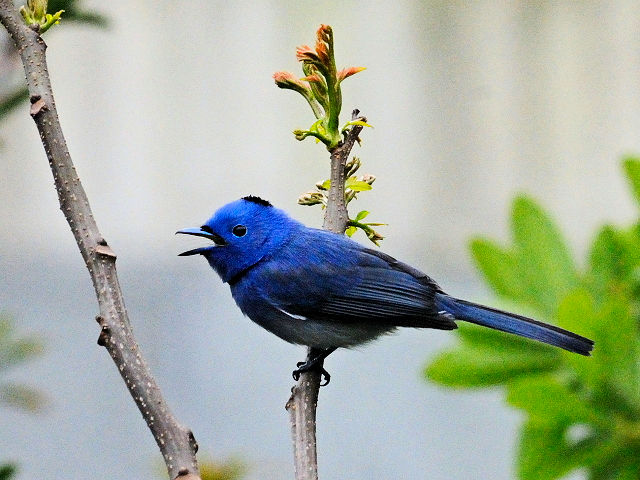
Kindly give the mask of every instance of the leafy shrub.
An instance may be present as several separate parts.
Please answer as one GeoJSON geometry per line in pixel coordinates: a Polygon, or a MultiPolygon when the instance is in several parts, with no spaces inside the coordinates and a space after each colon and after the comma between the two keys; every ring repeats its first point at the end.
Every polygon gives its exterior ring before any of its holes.
{"type": "MultiPolygon", "coordinates": [[[[471,251],[475,262],[493,291],[506,302],[520,306],[527,313],[593,339],[595,346],[592,358],[586,358],[535,342],[471,325],[460,325],[458,346],[439,354],[425,369],[427,378],[446,387],[468,388],[503,387],[509,404],[525,413],[526,419],[520,431],[516,473],[523,480],[548,480],[560,478],[576,469],[582,469],[590,480],[621,479],[638,479],[640,474],[640,338],[638,326],[640,299],[640,221],[628,227],[606,225],[601,228],[592,244],[586,268],[578,267],[557,227],[547,213],[531,197],[519,196],[514,201],[511,215],[512,245],[504,246],[485,238],[476,238],[471,243],[471,251]]],[[[640,159],[626,158],[622,164],[640,207],[640,159]]]]}

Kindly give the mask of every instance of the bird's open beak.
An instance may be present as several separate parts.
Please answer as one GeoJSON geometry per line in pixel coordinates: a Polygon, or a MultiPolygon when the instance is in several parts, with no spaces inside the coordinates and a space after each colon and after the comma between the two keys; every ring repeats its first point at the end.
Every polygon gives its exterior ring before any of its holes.
{"type": "MultiPolygon", "coordinates": [[[[195,228],[189,228],[177,231],[176,234],[183,234],[195,236],[199,236],[211,240],[214,244],[214,246],[222,246],[227,244],[222,237],[215,233],[210,231],[205,231],[200,227],[195,228]]],[[[201,254],[211,249],[211,245],[206,247],[202,247],[186,251],[179,254],[179,256],[188,256],[192,255],[201,254]]]]}

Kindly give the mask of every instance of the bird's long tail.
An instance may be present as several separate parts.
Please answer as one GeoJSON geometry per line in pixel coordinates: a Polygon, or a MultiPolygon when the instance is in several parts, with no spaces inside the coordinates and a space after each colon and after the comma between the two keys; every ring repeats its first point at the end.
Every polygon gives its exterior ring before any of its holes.
{"type": "Polygon", "coordinates": [[[566,330],[534,320],[530,318],[454,298],[442,293],[437,293],[435,299],[436,306],[439,310],[449,314],[456,319],[461,320],[528,338],[565,349],[582,355],[589,356],[594,344],[593,341],[566,330]]]}

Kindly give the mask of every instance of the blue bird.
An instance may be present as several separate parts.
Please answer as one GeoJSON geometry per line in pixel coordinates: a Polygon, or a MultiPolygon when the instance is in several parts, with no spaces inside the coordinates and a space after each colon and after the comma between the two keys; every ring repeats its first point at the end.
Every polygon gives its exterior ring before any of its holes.
{"type": "Polygon", "coordinates": [[[312,347],[310,360],[298,363],[293,375],[296,381],[302,372],[316,369],[321,371],[326,385],[331,377],[322,367],[323,360],[336,349],[357,346],[402,327],[427,328],[454,330],[457,319],[529,338],[586,356],[590,355],[594,342],[569,331],[525,317],[449,296],[428,275],[379,251],[367,248],[343,235],[307,227],[259,197],[248,196],[221,207],[202,227],[181,230],[176,233],[198,236],[210,240],[213,244],[183,252],[179,256],[203,255],[225,283],[230,285],[232,296],[242,312],[257,324],[288,342],[312,347]]]}

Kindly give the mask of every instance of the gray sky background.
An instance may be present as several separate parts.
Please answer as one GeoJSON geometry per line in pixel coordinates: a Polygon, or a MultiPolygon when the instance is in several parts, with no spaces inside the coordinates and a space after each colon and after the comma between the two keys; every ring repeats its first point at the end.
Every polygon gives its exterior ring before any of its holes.
{"type": "MultiPolygon", "coordinates": [[[[85,2],[111,19],[107,30],[63,24],[47,33],[49,65],[63,128],[101,230],[115,251],[129,312],[141,346],[177,416],[193,428],[202,450],[217,458],[238,454],[251,464],[250,478],[292,478],[288,419],[283,407],[292,383],[289,374],[304,349],[285,344],[242,317],[228,291],[203,261],[175,256],[192,243],[173,234],[177,229],[201,224],[218,206],[249,193],[263,196],[309,225],[321,225],[321,210],[296,206],[295,199],[329,174],[326,152],[312,142],[296,142],[290,132],[313,123],[301,97],[275,87],[270,75],[276,70],[300,71],[294,55],[296,45],[313,43],[320,22],[334,26],[338,66],[367,66],[367,70],[343,83],[344,112],[358,106],[375,127],[363,133],[363,171],[379,176],[372,193],[364,193],[354,208],[372,210],[371,220],[386,222],[383,250],[429,273],[449,292],[487,302],[493,301],[469,259],[468,238],[480,234],[507,241],[509,204],[516,193],[528,192],[554,215],[581,262],[598,226],[604,221],[626,223],[637,216],[618,162],[622,154],[640,151],[640,5],[636,2],[403,2],[196,2],[85,2]]],[[[11,313],[22,332],[40,334],[48,348],[44,357],[14,372],[12,378],[42,388],[51,400],[47,413],[35,418],[4,409],[0,418],[0,458],[19,460],[23,478],[163,478],[157,449],[107,354],[97,344],[96,305],[86,271],[58,205],[47,162],[25,106],[1,126],[0,224],[0,310],[11,313]]],[[[335,353],[328,361],[333,383],[321,392],[319,415],[319,468],[323,478],[427,478],[432,479],[511,478],[519,414],[503,405],[498,391],[463,393],[441,389],[420,380],[420,370],[434,353],[454,340],[450,333],[408,330],[355,351],[335,353]]]]}

